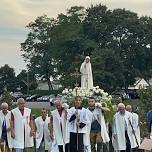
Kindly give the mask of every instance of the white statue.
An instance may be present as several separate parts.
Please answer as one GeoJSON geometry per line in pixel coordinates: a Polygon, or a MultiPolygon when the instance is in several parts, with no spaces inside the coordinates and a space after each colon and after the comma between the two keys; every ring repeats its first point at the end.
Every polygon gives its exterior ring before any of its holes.
{"type": "Polygon", "coordinates": [[[81,65],[80,69],[81,75],[81,88],[89,89],[93,88],[93,82],[92,69],[90,61],[90,57],[88,56],[87,55],[84,61],[81,65]]]}

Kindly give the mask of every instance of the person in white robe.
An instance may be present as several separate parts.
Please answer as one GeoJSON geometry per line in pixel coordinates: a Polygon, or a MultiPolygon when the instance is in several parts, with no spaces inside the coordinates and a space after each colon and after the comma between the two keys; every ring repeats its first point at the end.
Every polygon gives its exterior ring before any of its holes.
{"type": "Polygon", "coordinates": [[[48,114],[46,109],[44,107],[41,111],[41,116],[36,118],[35,120],[36,130],[36,148],[38,152],[42,152],[42,146],[44,142],[44,144],[45,152],[51,152],[52,142],[52,141],[50,137],[49,122],[50,124],[50,117],[48,117],[48,114]]]}
{"type": "MultiPolygon", "coordinates": [[[[88,106],[87,111],[87,113],[90,121],[88,126],[87,124],[87,128],[88,130],[87,132],[84,136],[85,149],[89,149],[90,145],[91,145],[91,151],[94,152],[102,152],[103,150],[103,144],[105,144],[109,143],[110,139],[108,134],[108,130],[107,130],[105,121],[103,113],[105,111],[109,111],[109,109],[105,107],[102,107],[101,103],[96,103],[95,99],[94,97],[90,97],[88,101],[89,108],[88,106]]],[[[108,152],[108,149],[105,150],[108,152]]],[[[90,150],[88,150],[88,151],[89,152],[90,150]]],[[[87,150],[85,151],[87,152],[87,150]]]]}
{"type": "Polygon", "coordinates": [[[131,125],[133,125],[133,121],[132,114],[129,112],[125,110],[125,105],[123,103],[119,103],[118,106],[118,112],[114,115],[113,130],[113,143],[114,149],[115,151],[119,150],[121,152],[128,152],[132,151],[133,152],[134,150],[136,151],[137,144],[135,139],[134,136],[133,131],[131,125]]]}
{"type": "Polygon", "coordinates": [[[82,100],[83,99],[79,96],[78,96],[76,97],[75,98],[75,107],[71,107],[68,111],[68,115],[67,118],[69,122],[70,141],[70,152],[84,152],[84,142],[83,137],[84,135],[87,131],[87,127],[86,127],[89,122],[89,119],[87,114],[87,110],[81,106],[82,100]]]}
{"type": "Polygon", "coordinates": [[[138,146],[140,146],[141,141],[140,132],[139,119],[139,117],[137,113],[133,112],[132,106],[131,105],[127,105],[126,108],[126,110],[132,114],[133,120],[133,127],[136,138],[135,136],[136,139],[134,139],[138,142],[138,146]]]}
{"type": "Polygon", "coordinates": [[[13,147],[11,135],[10,121],[11,119],[11,113],[12,112],[8,111],[8,104],[4,102],[4,103],[1,104],[0,119],[0,144],[2,148],[2,151],[6,151],[9,152],[13,147]]]}
{"type": "Polygon", "coordinates": [[[81,88],[88,89],[92,89],[93,87],[93,82],[92,69],[90,59],[89,55],[88,57],[87,55],[84,61],[81,65],[80,69],[81,77],[81,88]]]}
{"type": "Polygon", "coordinates": [[[19,98],[17,101],[18,107],[12,110],[11,113],[11,135],[13,139],[13,143],[14,151],[17,152],[25,152],[27,148],[30,148],[34,146],[33,136],[35,136],[35,131],[34,124],[31,112],[31,109],[25,107],[25,100],[23,98],[19,98]]]}
{"type": "Polygon", "coordinates": [[[62,104],[62,101],[59,99],[55,101],[55,105],[56,109],[53,111],[51,111],[50,122],[50,132],[52,139],[52,140],[56,140],[53,142],[56,142],[57,143],[59,152],[68,152],[69,150],[69,136],[68,127],[67,129],[68,125],[67,117],[68,105],[66,104],[62,104]]]}

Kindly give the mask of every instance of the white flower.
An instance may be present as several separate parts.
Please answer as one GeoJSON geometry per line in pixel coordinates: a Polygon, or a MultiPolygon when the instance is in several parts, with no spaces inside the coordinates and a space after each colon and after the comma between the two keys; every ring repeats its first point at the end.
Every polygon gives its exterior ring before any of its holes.
{"type": "Polygon", "coordinates": [[[99,89],[99,86],[94,87],[97,89],[99,89]]]}
{"type": "Polygon", "coordinates": [[[99,90],[101,94],[104,92],[101,88],[100,90],[99,90]]]}
{"type": "Polygon", "coordinates": [[[63,89],[62,94],[65,94],[65,90],[64,91],[63,89]]]}
{"type": "Polygon", "coordinates": [[[74,90],[70,89],[69,88],[69,92],[72,92],[74,90]]]}
{"type": "Polygon", "coordinates": [[[99,94],[99,90],[96,90],[95,93],[98,94],[99,94]]]}
{"type": "Polygon", "coordinates": [[[68,94],[69,93],[68,89],[64,91],[66,92],[64,93],[68,94]]]}

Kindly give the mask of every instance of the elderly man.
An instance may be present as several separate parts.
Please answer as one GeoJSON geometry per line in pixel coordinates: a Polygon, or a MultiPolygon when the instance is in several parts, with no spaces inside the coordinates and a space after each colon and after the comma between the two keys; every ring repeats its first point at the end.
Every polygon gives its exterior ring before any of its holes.
{"type": "Polygon", "coordinates": [[[56,109],[55,110],[51,112],[50,125],[50,133],[53,140],[55,139],[57,143],[59,151],[60,152],[68,152],[69,150],[69,134],[67,130],[67,123],[68,125],[67,119],[67,115],[68,105],[64,104],[63,105],[60,99],[59,99],[55,101],[55,105],[56,109]]]}
{"type": "Polygon", "coordinates": [[[44,142],[45,151],[47,152],[51,152],[51,148],[52,144],[51,140],[50,135],[49,129],[50,117],[48,117],[48,113],[46,109],[44,107],[41,111],[41,116],[35,119],[36,131],[36,147],[38,152],[42,152],[42,145],[44,142]]]}
{"type": "Polygon", "coordinates": [[[135,140],[132,128],[133,122],[132,114],[129,112],[125,110],[125,105],[123,103],[119,103],[118,106],[118,112],[114,115],[113,132],[113,139],[114,137],[113,144],[115,145],[114,148],[115,150],[119,150],[121,152],[127,152],[134,151],[134,150],[137,146],[137,144],[135,140]]]}
{"type": "Polygon", "coordinates": [[[141,141],[140,136],[140,131],[139,122],[139,118],[138,114],[133,112],[133,109],[131,105],[127,105],[126,108],[126,110],[132,114],[133,122],[134,135],[135,139],[138,144],[139,147],[141,141]]]}
{"type": "Polygon", "coordinates": [[[7,103],[3,103],[1,104],[0,119],[0,143],[2,147],[2,151],[6,151],[4,152],[9,151],[7,152],[11,151],[9,150],[12,149],[12,141],[10,127],[11,112],[9,111],[8,110],[8,105],[7,103]]]}
{"type": "Polygon", "coordinates": [[[13,140],[13,145],[15,152],[25,152],[26,150],[26,148],[33,147],[34,143],[33,144],[34,129],[34,125],[31,113],[31,109],[25,107],[25,100],[23,98],[19,98],[17,101],[18,107],[12,110],[11,117],[11,132],[13,140]]]}

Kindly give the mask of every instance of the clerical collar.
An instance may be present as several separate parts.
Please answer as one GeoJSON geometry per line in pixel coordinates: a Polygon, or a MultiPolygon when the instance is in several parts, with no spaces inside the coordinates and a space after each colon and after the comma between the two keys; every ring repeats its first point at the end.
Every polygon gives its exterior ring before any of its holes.
{"type": "Polygon", "coordinates": [[[90,111],[94,111],[95,107],[90,107],[88,108],[90,111]]]}
{"type": "Polygon", "coordinates": [[[75,109],[82,109],[82,107],[75,107],[75,109]]]}

